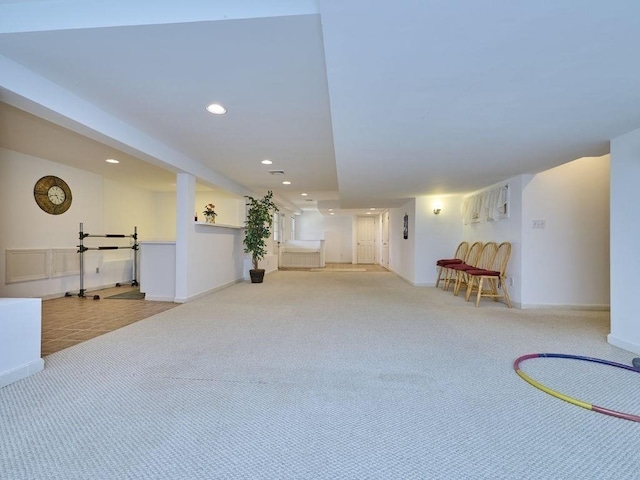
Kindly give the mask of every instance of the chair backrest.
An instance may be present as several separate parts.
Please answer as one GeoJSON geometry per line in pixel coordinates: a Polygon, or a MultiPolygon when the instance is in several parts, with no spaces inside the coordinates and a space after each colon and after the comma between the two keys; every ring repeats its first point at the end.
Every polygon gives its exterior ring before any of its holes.
{"type": "Polygon", "coordinates": [[[455,260],[456,259],[465,260],[467,253],[469,249],[469,245],[467,241],[462,241],[458,246],[454,255],[455,260]]]}
{"type": "Polygon", "coordinates": [[[499,245],[493,263],[492,270],[500,272],[501,277],[505,275],[507,266],[510,258],[511,252],[511,242],[504,242],[499,245]]]}
{"type": "Polygon", "coordinates": [[[464,261],[467,265],[475,266],[479,255],[483,247],[483,242],[474,242],[469,249],[465,258],[464,261]]]}
{"type": "Polygon", "coordinates": [[[476,262],[475,266],[481,269],[488,269],[492,268],[493,262],[498,250],[498,245],[494,242],[488,242],[484,244],[476,262]]]}

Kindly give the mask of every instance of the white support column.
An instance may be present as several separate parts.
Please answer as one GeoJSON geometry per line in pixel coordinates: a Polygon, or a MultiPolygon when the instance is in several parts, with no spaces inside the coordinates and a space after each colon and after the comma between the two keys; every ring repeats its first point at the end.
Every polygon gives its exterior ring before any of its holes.
{"type": "Polygon", "coordinates": [[[640,284],[638,273],[640,269],[640,256],[638,246],[638,238],[640,238],[640,217],[636,200],[640,178],[640,129],[613,139],[611,145],[610,259],[611,271],[611,332],[607,338],[610,344],[640,355],[640,317],[636,300],[640,284]]]}
{"type": "Polygon", "coordinates": [[[195,180],[195,176],[185,173],[177,173],[176,192],[176,267],[175,301],[181,303],[186,302],[189,297],[189,270],[190,272],[189,246],[194,229],[195,180]]]}

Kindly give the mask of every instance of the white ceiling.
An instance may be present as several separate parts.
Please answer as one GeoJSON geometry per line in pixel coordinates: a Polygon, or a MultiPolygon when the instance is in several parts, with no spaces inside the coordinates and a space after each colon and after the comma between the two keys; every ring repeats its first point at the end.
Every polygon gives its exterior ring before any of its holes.
{"type": "MultiPolygon", "coordinates": [[[[610,139],[640,127],[640,65],[636,60],[640,37],[640,3],[636,1],[562,0],[547,2],[413,0],[402,2],[367,0],[274,1],[214,2],[188,1],[173,11],[168,1],[136,2],[137,9],[128,9],[129,1],[102,2],[63,0],[54,2],[0,2],[0,52],[0,54],[166,146],[243,187],[259,193],[269,189],[298,208],[340,206],[345,209],[394,207],[417,195],[467,192],[522,173],[534,173],[581,157],[607,154],[610,139]],[[214,100],[227,106],[228,114],[216,118],[203,109],[214,100]],[[283,169],[286,177],[270,176],[268,169],[283,169]],[[275,162],[267,168],[259,163],[266,157],[275,162]]],[[[122,171],[135,163],[150,170],[127,175],[151,187],[156,174],[163,186],[181,166],[179,161],[143,152],[136,157],[167,167],[163,169],[135,160],[134,149],[124,148],[122,171]]],[[[21,136],[0,133],[0,143],[21,152],[34,147],[32,141],[19,142],[21,136]]],[[[86,143],[79,134],[66,139],[55,161],[76,162],[70,138],[86,143]]],[[[0,100],[22,107],[3,80],[0,74],[0,100]]],[[[17,112],[4,108],[4,127],[17,112]]],[[[33,112],[56,122],[56,115],[33,112]]]]}

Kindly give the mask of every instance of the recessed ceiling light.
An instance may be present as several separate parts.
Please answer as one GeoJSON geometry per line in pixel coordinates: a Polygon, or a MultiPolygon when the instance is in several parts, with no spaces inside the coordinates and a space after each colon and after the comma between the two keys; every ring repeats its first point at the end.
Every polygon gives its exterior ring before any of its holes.
{"type": "Polygon", "coordinates": [[[330,212],[334,210],[333,209],[329,209],[330,212]]]}
{"type": "Polygon", "coordinates": [[[104,160],[108,163],[115,164],[119,163],[119,161],[115,159],[111,159],[112,158],[104,160]]]}
{"type": "Polygon", "coordinates": [[[301,196],[306,196],[309,194],[305,193],[301,193],[301,196]]]}
{"type": "Polygon", "coordinates": [[[206,107],[207,111],[208,111],[213,114],[220,115],[227,113],[227,109],[223,106],[219,104],[214,103],[212,104],[211,104],[206,107]]]}
{"type": "Polygon", "coordinates": [[[335,215],[335,213],[333,212],[331,212],[330,215],[335,215]]]}
{"type": "Polygon", "coordinates": [[[266,160],[262,160],[261,163],[267,165],[271,165],[273,162],[271,160],[265,159],[266,160]]]}
{"type": "Polygon", "coordinates": [[[371,212],[368,212],[365,214],[370,215],[371,215],[371,212]]]}
{"type": "Polygon", "coordinates": [[[289,181],[283,181],[282,184],[285,185],[289,185],[292,183],[289,181]]]}
{"type": "Polygon", "coordinates": [[[368,210],[374,211],[375,209],[376,208],[371,208],[368,210]]]}

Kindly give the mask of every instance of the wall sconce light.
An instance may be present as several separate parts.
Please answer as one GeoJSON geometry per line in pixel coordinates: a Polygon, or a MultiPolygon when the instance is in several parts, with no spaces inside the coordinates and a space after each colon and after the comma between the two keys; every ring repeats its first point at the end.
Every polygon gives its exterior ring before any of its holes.
{"type": "Polygon", "coordinates": [[[442,209],[442,205],[441,202],[435,202],[433,206],[433,213],[436,215],[440,214],[442,209]]]}

